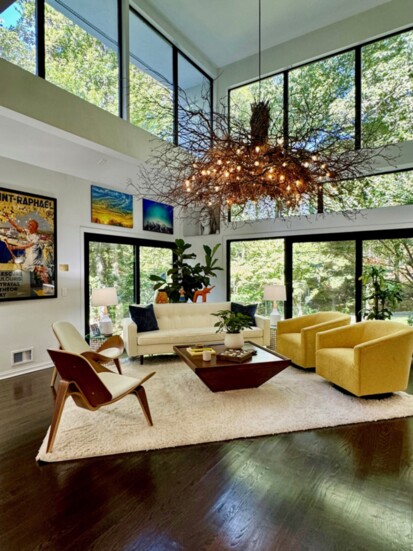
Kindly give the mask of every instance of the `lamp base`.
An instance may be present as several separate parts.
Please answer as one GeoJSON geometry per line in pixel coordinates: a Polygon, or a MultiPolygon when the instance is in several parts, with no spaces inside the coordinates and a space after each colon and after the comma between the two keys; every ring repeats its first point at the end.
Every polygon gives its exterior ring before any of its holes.
{"type": "Polygon", "coordinates": [[[276,326],[277,324],[277,322],[281,320],[281,316],[279,312],[277,311],[272,311],[270,315],[270,326],[276,326]]]}
{"type": "Polygon", "coordinates": [[[105,336],[111,336],[113,333],[113,325],[111,320],[108,316],[106,317],[102,317],[99,321],[99,329],[101,334],[105,336]]]}

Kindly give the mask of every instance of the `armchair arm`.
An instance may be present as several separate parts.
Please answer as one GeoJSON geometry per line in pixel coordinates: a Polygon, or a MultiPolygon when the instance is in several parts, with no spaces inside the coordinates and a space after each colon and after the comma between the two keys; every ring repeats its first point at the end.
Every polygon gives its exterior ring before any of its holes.
{"type": "Polygon", "coordinates": [[[101,364],[103,363],[108,363],[108,358],[101,355],[91,350],[81,353],[81,355],[88,360],[94,369],[97,373],[102,372],[107,372],[112,373],[112,371],[101,364]]]}
{"type": "Polygon", "coordinates": [[[129,357],[133,357],[138,355],[137,340],[137,336],[138,332],[137,325],[133,322],[131,318],[125,318],[122,323],[123,331],[122,335],[126,351],[129,357]]]}
{"type": "Polygon", "coordinates": [[[359,322],[354,324],[318,332],[316,340],[316,349],[327,348],[354,348],[360,340],[363,330],[359,322]]]}
{"type": "Polygon", "coordinates": [[[336,319],[320,323],[310,326],[302,328],[301,333],[301,342],[304,350],[305,350],[308,357],[308,363],[315,363],[316,339],[318,333],[326,331],[339,327],[347,323],[347,319],[336,319]]]}
{"type": "Polygon", "coordinates": [[[264,346],[269,346],[270,344],[270,319],[266,317],[259,315],[255,315],[255,320],[256,326],[262,329],[263,329],[263,342],[264,346]]]}
{"type": "Polygon", "coordinates": [[[97,351],[98,353],[102,353],[104,354],[105,349],[113,348],[118,350],[118,354],[119,356],[123,353],[125,346],[124,347],[124,342],[121,336],[117,335],[115,335],[110,337],[101,345],[97,351]]]}
{"type": "Polygon", "coordinates": [[[396,358],[398,359],[404,355],[411,359],[411,347],[413,340],[413,332],[409,330],[407,331],[401,331],[391,334],[379,337],[359,344],[355,346],[355,359],[361,361],[368,358],[372,358],[377,355],[377,359],[380,364],[386,364],[386,360],[390,361],[396,358]]]}
{"type": "Polygon", "coordinates": [[[312,319],[307,316],[300,317],[282,320],[278,321],[277,326],[277,335],[285,333],[297,333],[301,331],[305,327],[312,323],[312,319]]]}

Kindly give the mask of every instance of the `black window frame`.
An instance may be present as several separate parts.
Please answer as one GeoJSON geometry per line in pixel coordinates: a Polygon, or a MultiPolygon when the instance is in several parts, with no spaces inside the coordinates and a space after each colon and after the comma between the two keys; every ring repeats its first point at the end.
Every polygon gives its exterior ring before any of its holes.
{"type": "Polygon", "coordinates": [[[161,241],[137,237],[133,237],[110,234],[105,234],[85,232],[83,238],[84,248],[84,321],[85,335],[89,333],[89,319],[90,315],[89,300],[89,279],[90,277],[89,262],[90,242],[99,242],[123,245],[130,245],[134,246],[135,257],[133,278],[134,282],[134,302],[139,304],[140,296],[140,283],[139,279],[140,267],[140,262],[139,247],[154,247],[172,250],[172,263],[176,262],[176,246],[175,242],[161,241]]]}
{"type": "Polygon", "coordinates": [[[362,297],[363,291],[363,286],[360,279],[363,269],[363,242],[373,240],[385,240],[403,238],[413,238],[413,226],[409,228],[397,229],[366,230],[351,232],[341,232],[325,234],[302,234],[293,236],[281,235],[262,237],[253,237],[228,239],[226,243],[226,300],[231,301],[231,245],[233,242],[254,241],[284,239],[284,280],[286,288],[286,294],[287,298],[284,304],[284,308],[285,318],[292,318],[293,312],[293,245],[296,243],[346,241],[355,241],[355,314],[357,322],[362,320],[361,312],[363,305],[362,297]]]}

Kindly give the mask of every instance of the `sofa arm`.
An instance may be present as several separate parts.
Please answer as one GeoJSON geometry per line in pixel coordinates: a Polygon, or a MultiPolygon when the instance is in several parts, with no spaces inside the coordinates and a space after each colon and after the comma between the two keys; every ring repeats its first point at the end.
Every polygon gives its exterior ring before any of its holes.
{"type": "Polygon", "coordinates": [[[122,335],[126,351],[129,357],[133,357],[138,355],[137,338],[138,331],[137,330],[137,325],[133,322],[131,318],[126,318],[122,320],[122,331],[123,329],[122,335]]]}
{"type": "Polygon", "coordinates": [[[255,315],[255,320],[256,326],[262,329],[263,329],[263,342],[264,346],[269,346],[270,344],[270,318],[259,315],[255,315]]]}
{"type": "Polygon", "coordinates": [[[360,341],[363,331],[363,327],[358,323],[332,329],[331,329],[317,333],[316,342],[316,349],[329,348],[354,348],[360,341]]]}

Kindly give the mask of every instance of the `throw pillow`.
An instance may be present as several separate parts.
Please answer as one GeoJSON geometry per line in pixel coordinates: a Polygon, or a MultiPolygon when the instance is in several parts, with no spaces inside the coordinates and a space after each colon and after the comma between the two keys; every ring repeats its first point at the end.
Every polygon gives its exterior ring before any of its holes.
{"type": "Polygon", "coordinates": [[[237,303],[232,303],[231,301],[231,311],[240,313],[249,316],[251,319],[251,326],[256,326],[255,317],[256,312],[258,304],[245,305],[237,303]]]}
{"type": "Polygon", "coordinates": [[[139,332],[144,332],[151,331],[159,329],[158,325],[154,311],[153,304],[149,304],[149,305],[145,307],[141,307],[130,305],[129,309],[132,320],[136,323],[139,332]]]}

